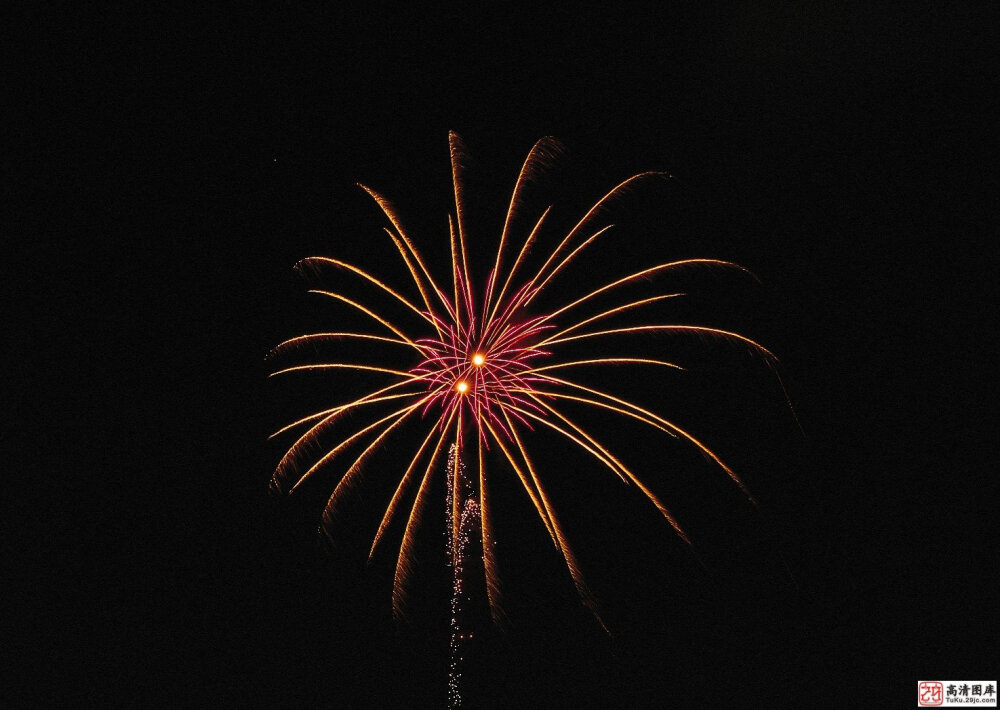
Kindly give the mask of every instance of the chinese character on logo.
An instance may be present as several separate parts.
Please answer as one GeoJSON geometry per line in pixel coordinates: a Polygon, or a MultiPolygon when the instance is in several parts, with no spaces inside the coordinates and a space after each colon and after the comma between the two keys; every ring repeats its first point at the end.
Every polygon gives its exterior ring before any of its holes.
{"type": "Polygon", "coordinates": [[[918,691],[918,706],[925,707],[942,706],[944,698],[944,688],[942,682],[928,681],[919,682],[918,691]]]}

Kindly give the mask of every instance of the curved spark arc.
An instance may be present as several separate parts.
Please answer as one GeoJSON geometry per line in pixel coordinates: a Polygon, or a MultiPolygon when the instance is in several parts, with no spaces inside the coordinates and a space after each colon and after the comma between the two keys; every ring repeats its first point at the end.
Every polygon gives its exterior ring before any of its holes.
{"type": "Polygon", "coordinates": [[[603,630],[610,635],[610,631],[599,614],[596,603],[584,579],[575,555],[570,546],[559,522],[552,504],[540,478],[537,474],[525,447],[516,429],[511,422],[511,428],[515,441],[537,490],[556,541],[556,545],[563,556],[577,591],[583,603],[591,612],[603,630]]]}
{"type": "MultiPolygon", "coordinates": [[[[578,246],[568,255],[536,286],[530,290],[530,294],[526,297],[521,305],[525,306],[529,305],[552,279],[555,276],[565,267],[574,260],[575,257],[598,238],[606,232],[613,228],[614,225],[607,225],[596,232],[578,246]]],[[[541,275],[541,270],[536,278],[541,275]]]]}
{"type": "Polygon", "coordinates": [[[528,450],[538,428],[555,431],[557,444],[579,449],[630,486],[637,487],[689,547],[692,542],[662,500],[610,448],[564,413],[564,404],[631,419],[694,447],[727,474],[755,506],[756,502],[738,475],[698,438],[668,419],[614,394],[551,374],[563,369],[576,368],[598,374],[607,366],[641,365],[686,371],[684,367],[666,359],[628,356],[572,358],[572,342],[645,333],[689,333],[743,344],[774,369],[777,357],[757,341],[732,331],[698,325],[660,323],[589,329],[595,323],[687,294],[661,293],[610,307],[566,326],[557,322],[566,313],[612,291],[674,269],[701,266],[735,269],[754,276],[742,266],[718,259],[694,258],[661,263],[621,277],[550,310],[528,312],[541,293],[554,294],[555,276],[578,271],[590,246],[614,225],[596,223],[611,202],[644,178],[667,175],[656,171],[642,172],[617,184],[594,203],[552,249],[537,257],[543,264],[536,270],[526,265],[553,206],[546,207],[532,225],[511,262],[525,188],[558,146],[553,139],[543,138],[532,146],[516,178],[485,284],[473,284],[470,268],[470,237],[463,175],[465,151],[460,138],[453,131],[449,136],[454,213],[448,215],[449,277],[439,284],[390,201],[368,186],[358,184],[376,203],[390,224],[384,227],[413,282],[401,291],[361,267],[328,256],[308,257],[295,266],[301,271],[326,265],[353,273],[418,316],[423,333],[409,334],[368,305],[331,290],[309,290],[344,303],[382,325],[392,336],[345,331],[316,332],[288,339],[274,348],[273,355],[294,351],[303,346],[348,339],[402,347],[420,356],[399,367],[335,361],[288,366],[270,375],[320,371],[369,372],[399,379],[349,402],[310,414],[278,430],[272,437],[308,424],[279,462],[272,480],[277,490],[294,478],[288,493],[298,490],[320,469],[354,445],[361,449],[334,485],[321,517],[328,529],[345,495],[365,478],[366,463],[396,434],[420,419],[431,423],[404,469],[378,525],[368,555],[369,562],[416,485],[395,563],[392,594],[393,615],[401,617],[414,561],[415,539],[443,450],[450,450],[444,474],[452,492],[447,513],[453,567],[457,562],[455,543],[463,529],[479,535],[490,615],[498,625],[504,621],[491,488],[501,482],[497,472],[512,474],[526,493],[553,544],[565,561],[577,593],[603,630],[608,631],[528,450]],[[323,452],[303,473],[299,467],[322,433],[351,411],[398,400],[406,405],[380,417],[365,409],[364,425],[323,452]],[[477,466],[478,476],[461,474],[466,463],[477,466]],[[476,519],[474,528],[463,527],[470,514],[476,519]]]}
{"type": "MultiPolygon", "coordinates": [[[[447,301],[431,275],[418,251],[409,238],[394,210],[391,203],[374,190],[362,184],[358,183],[360,187],[368,193],[376,202],[390,221],[396,231],[396,235],[387,229],[386,231],[393,240],[397,243],[397,237],[402,240],[410,254],[420,268],[421,271],[447,310],[449,309],[447,301]]],[[[429,311],[434,312],[425,296],[425,301],[429,311]]],[[[411,271],[416,279],[416,273],[411,267],[411,271]]],[[[404,255],[404,259],[410,264],[404,255]]]]}
{"type": "Polygon", "coordinates": [[[636,180],[655,175],[667,175],[663,172],[648,171],[633,176],[618,184],[593,205],[569,232],[550,255],[534,278],[530,283],[533,285],[550,264],[583,226],[600,211],[604,204],[636,180]]]}
{"type": "Polygon", "coordinates": [[[608,335],[648,332],[692,332],[734,339],[743,342],[773,361],[777,361],[776,356],[766,348],[753,340],[734,332],[707,327],[676,324],[667,324],[663,325],[650,325],[619,328],[547,340],[548,345],[608,335]]]}
{"type": "MultiPolygon", "coordinates": [[[[523,185],[530,175],[535,163],[541,161],[541,156],[546,146],[555,143],[553,139],[548,137],[538,140],[529,152],[524,162],[514,187],[502,230],[492,273],[495,277],[499,275],[502,255],[509,231],[511,221],[514,214],[523,185]]],[[[496,278],[492,278],[487,287],[484,313],[489,310],[496,278]]],[[[503,289],[497,299],[498,304],[503,297],[503,289]]]]}
{"type": "Polygon", "coordinates": [[[493,320],[500,305],[503,301],[503,297],[512,279],[529,248],[536,238],[539,231],[545,219],[552,209],[550,204],[541,215],[530,233],[526,239],[513,265],[497,298],[490,316],[490,320],[493,320]]]}
{"type": "Polygon", "coordinates": [[[396,490],[393,495],[380,523],[367,557],[370,562],[384,533],[394,516],[400,501],[411,480],[411,476],[414,471],[422,455],[433,436],[439,429],[439,424],[435,422],[410,462],[404,473],[396,490]]]}
{"type": "Polygon", "coordinates": [[[618,313],[625,312],[644,305],[668,299],[679,297],[686,295],[685,293],[673,293],[669,294],[664,294],[631,302],[602,312],[561,330],[538,343],[539,348],[558,337],[563,336],[580,328],[590,323],[609,317],[618,313]]]}
{"type": "Polygon", "coordinates": [[[415,349],[422,353],[421,347],[403,333],[400,329],[372,310],[355,301],[346,297],[341,294],[329,291],[316,289],[310,289],[308,293],[313,293],[326,296],[345,303],[359,310],[380,323],[415,349]]]}
{"type": "Polygon", "coordinates": [[[321,418],[341,413],[358,406],[407,397],[419,396],[421,392],[407,392],[379,397],[374,397],[346,405],[342,405],[312,414],[295,421],[283,427],[270,435],[268,438],[271,439],[302,424],[321,418]]]}
{"type": "Polygon", "coordinates": [[[278,485],[278,478],[283,476],[301,449],[313,441],[321,430],[341,415],[359,406],[381,401],[377,396],[387,391],[410,384],[416,381],[427,379],[429,375],[414,375],[402,381],[394,383],[356,399],[350,402],[327,411],[308,416],[284,427],[271,435],[272,438],[300,424],[325,415],[324,419],[300,436],[291,446],[279,462],[272,478],[272,485],[278,485]]]}
{"type": "Polygon", "coordinates": [[[483,455],[484,441],[482,437],[477,437],[477,447],[479,470],[479,499],[482,546],[487,595],[491,617],[498,626],[504,622],[504,615],[501,604],[501,595],[497,567],[495,547],[496,543],[493,531],[492,516],[492,509],[489,503],[486,475],[486,468],[483,455]]]}
{"type": "Polygon", "coordinates": [[[436,321],[419,309],[407,299],[390,287],[367,272],[347,262],[327,257],[308,257],[299,262],[296,266],[297,267],[308,262],[314,262],[327,263],[350,271],[364,278],[392,296],[412,311],[432,325],[436,327],[436,321]]]}
{"type": "Polygon", "coordinates": [[[425,504],[429,488],[428,484],[447,432],[444,428],[430,457],[408,518],[396,565],[392,595],[393,613],[397,618],[402,617],[405,592],[404,587],[410,571],[416,524],[419,520],[420,514],[425,504]]]}
{"type": "Polygon", "coordinates": [[[430,397],[429,395],[414,404],[396,411],[361,429],[342,441],[328,452],[307,470],[292,487],[290,492],[297,490],[306,480],[348,446],[367,432],[395,416],[404,413],[410,413],[426,401],[430,397]]]}
{"type": "Polygon", "coordinates": [[[292,346],[297,346],[321,340],[344,338],[363,339],[390,343],[410,347],[412,344],[400,339],[393,338],[369,334],[350,332],[324,332],[306,334],[285,340],[274,347],[269,355],[276,355],[292,346]]]}
{"type": "MultiPolygon", "coordinates": [[[[490,424],[487,420],[484,425],[492,436],[494,441],[505,456],[521,482],[553,542],[558,549],[559,543],[550,519],[536,488],[537,482],[530,482],[516,462],[504,443],[502,438],[490,424]]],[[[507,420],[508,427],[511,432],[516,431],[505,410],[504,415],[507,420]]]]}
{"type": "Polygon", "coordinates": [[[726,472],[753,504],[757,506],[757,502],[752,496],[742,481],[730,467],[726,464],[709,448],[690,434],[673,423],[640,406],[604,392],[563,379],[550,376],[542,376],[542,378],[556,383],[572,387],[600,396],[634,410],[647,416],[666,427],[694,445],[726,472]]]}
{"type": "Polygon", "coordinates": [[[574,301],[544,316],[545,321],[550,320],[575,307],[603,293],[629,283],[639,280],[656,273],[669,269],[694,265],[707,265],[738,269],[756,279],[754,275],[746,268],[732,262],[714,259],[697,258],[673,261],[661,264],[633,273],[601,287],[574,301]]]}

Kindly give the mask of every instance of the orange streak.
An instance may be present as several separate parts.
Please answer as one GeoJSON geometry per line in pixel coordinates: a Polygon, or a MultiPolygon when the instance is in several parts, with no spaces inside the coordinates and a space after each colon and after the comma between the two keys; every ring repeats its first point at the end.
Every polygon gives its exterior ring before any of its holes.
{"type": "Polygon", "coordinates": [[[415,403],[392,413],[380,419],[356,432],[329,451],[308,469],[291,488],[290,492],[297,490],[306,479],[310,477],[318,470],[354,441],[375,427],[396,416],[405,413],[409,413],[428,401],[433,395],[433,393],[424,397],[415,403]]]}
{"type": "Polygon", "coordinates": [[[635,358],[596,358],[575,361],[563,362],[522,371],[517,374],[521,375],[532,374],[550,370],[582,365],[595,364],[652,364],[669,367],[680,370],[685,370],[685,368],[670,362],[655,359],[635,358]]]}
{"type": "MultiPolygon", "coordinates": [[[[526,291],[526,296],[522,301],[521,305],[525,306],[530,303],[551,279],[580,253],[584,249],[605,232],[612,228],[615,225],[609,225],[599,230],[578,246],[554,268],[538,286],[526,291]]],[[[543,272],[544,269],[538,272],[531,282],[533,285],[543,272]]]]}
{"type": "Polygon", "coordinates": [[[341,294],[324,290],[311,289],[307,292],[326,296],[345,303],[359,310],[380,323],[415,349],[422,354],[426,354],[426,349],[420,346],[407,336],[398,328],[384,318],[365,306],[346,297],[341,294]]]}
{"type": "Polygon", "coordinates": [[[542,395],[559,399],[564,399],[581,402],[612,411],[636,419],[661,431],[676,439],[677,435],[671,430],[644,416],[616,406],[588,398],[557,392],[545,391],[534,389],[512,388],[513,392],[542,395]]]}
{"type": "Polygon", "coordinates": [[[318,261],[331,264],[351,271],[361,276],[393,296],[415,313],[425,320],[434,325],[434,321],[421,311],[412,303],[400,294],[367,272],[346,262],[327,257],[309,257],[299,262],[300,265],[305,262],[318,261]]]}
{"type": "Polygon", "coordinates": [[[653,171],[648,171],[633,176],[618,184],[607,193],[590,208],[584,216],[571,230],[551,254],[543,265],[539,272],[541,274],[579,230],[601,207],[605,202],[634,181],[648,176],[657,175],[665,175],[665,173],[653,171]]]}
{"type": "Polygon", "coordinates": [[[657,265],[632,274],[606,285],[561,308],[546,316],[543,320],[547,321],[572,308],[606,291],[624,284],[667,269],[696,264],[703,264],[737,268],[742,271],[753,276],[747,269],[734,263],[715,259],[686,259],[657,265]]]}
{"type": "Polygon", "coordinates": [[[709,448],[693,436],[675,424],[650,411],[630,402],[601,391],[594,389],[566,380],[548,375],[541,375],[544,379],[585,391],[612,401],[641,413],[667,427],[694,445],[727,473],[754,505],[758,504],[736,473],[727,465],[709,448]]]}
{"type": "Polygon", "coordinates": [[[449,131],[449,146],[451,162],[453,187],[456,209],[456,218],[463,269],[464,278],[468,284],[469,269],[467,259],[463,212],[462,191],[460,175],[460,159],[464,152],[461,139],[456,132],[449,131]]]}
{"type": "MultiPolygon", "coordinates": [[[[303,446],[315,439],[321,429],[332,422],[343,413],[363,404],[373,403],[380,399],[376,396],[385,392],[411,383],[419,380],[426,379],[430,375],[419,375],[410,377],[406,380],[389,385],[350,402],[332,409],[327,417],[312,427],[298,438],[287,451],[278,464],[272,478],[272,486],[278,486],[278,477],[283,477],[303,446]]],[[[292,427],[317,417],[311,414],[311,416],[287,426],[272,435],[272,438],[292,427]]]]}
{"type": "Polygon", "coordinates": [[[647,497],[657,508],[681,539],[690,546],[690,540],[677,521],[675,517],[656,495],[632,472],[595,440],[579,427],[553,407],[539,398],[532,396],[535,401],[578,432],[610,458],[647,497]]]}
{"type": "MultiPolygon", "coordinates": [[[[404,245],[389,228],[383,229],[393,242],[411,275],[420,293],[428,313],[436,315],[425,286],[404,245]]],[[[440,339],[442,334],[436,319],[432,316],[431,321],[440,339]]]]}
{"type": "Polygon", "coordinates": [[[382,401],[407,397],[419,396],[422,392],[408,392],[380,397],[376,397],[339,406],[309,415],[283,427],[272,434],[267,438],[272,439],[285,432],[299,425],[328,415],[340,413],[356,406],[375,403],[382,401]]]}
{"type": "Polygon", "coordinates": [[[365,460],[380,442],[384,439],[410,415],[416,410],[411,409],[405,412],[387,427],[374,439],[368,445],[354,461],[337,484],[327,503],[323,512],[323,519],[329,522],[337,501],[352,484],[363,466],[365,460]]]}
{"type": "Polygon", "coordinates": [[[434,450],[430,457],[408,519],[400,549],[395,571],[392,597],[393,613],[396,618],[402,617],[403,605],[405,601],[405,585],[411,571],[415,529],[420,517],[420,512],[424,506],[429,489],[429,483],[435,462],[440,452],[447,430],[446,426],[442,431],[434,450]]]}
{"type": "Polygon", "coordinates": [[[394,493],[387,508],[374,538],[368,557],[369,562],[372,558],[376,548],[389,524],[394,516],[403,494],[408,487],[412,475],[421,456],[438,428],[438,424],[435,422],[406,469],[401,480],[394,493]]]}
{"type": "Polygon", "coordinates": [[[604,631],[610,634],[609,630],[599,615],[596,602],[587,586],[576,558],[564,534],[546,490],[537,474],[517,431],[506,412],[504,413],[514,438],[538,492],[556,537],[557,547],[563,556],[577,591],[583,603],[591,612],[604,631]]]}
{"type": "Polygon", "coordinates": [[[317,340],[341,338],[347,338],[366,339],[403,345],[408,347],[412,344],[403,340],[381,336],[349,332],[325,332],[323,333],[316,333],[299,336],[286,340],[274,347],[269,355],[274,355],[286,347],[299,345],[317,340]]]}
{"type": "Polygon", "coordinates": [[[492,619],[498,625],[502,625],[504,618],[501,602],[501,596],[495,551],[496,542],[493,531],[492,520],[488,499],[486,476],[486,470],[483,454],[483,437],[477,435],[478,447],[479,481],[481,530],[485,579],[488,600],[492,619]]]}
{"type": "Polygon", "coordinates": [[[535,347],[540,347],[550,342],[556,338],[567,334],[587,324],[613,315],[617,313],[625,311],[658,301],[685,295],[684,293],[671,293],[639,300],[614,308],[608,310],[586,319],[553,334],[547,338],[539,342],[535,347]]]}
{"type": "Polygon", "coordinates": [[[533,242],[544,220],[552,208],[551,204],[544,211],[524,243],[513,265],[501,290],[498,295],[490,316],[490,322],[494,318],[502,302],[503,298],[516,271],[529,247],[533,242]]]}
{"type": "MultiPolygon", "coordinates": [[[[487,420],[483,422],[490,433],[511,465],[529,496],[545,526],[553,542],[558,549],[559,543],[551,524],[536,490],[534,488],[515,461],[501,438],[487,420]]],[[[510,426],[511,422],[505,410],[501,406],[501,410],[510,426]]]]}
{"type": "Polygon", "coordinates": [[[307,371],[329,369],[347,369],[388,373],[406,377],[411,374],[407,372],[388,368],[360,364],[340,363],[320,363],[322,364],[304,365],[291,367],[280,370],[270,374],[269,377],[300,371],[307,371]]]}
{"type": "MultiPolygon", "coordinates": [[[[441,299],[447,310],[448,304],[423,261],[417,249],[407,235],[399,219],[396,215],[390,202],[374,190],[358,182],[359,187],[366,191],[376,202],[390,221],[398,234],[419,266],[425,277],[441,299]]],[[[386,230],[392,237],[392,233],[386,230]]],[[[428,310],[434,311],[428,306],[428,310]]]]}
{"type": "Polygon", "coordinates": [[[459,291],[459,270],[454,225],[450,213],[448,219],[453,284],[454,296],[454,314],[456,329],[457,333],[461,333],[461,323],[459,291]]]}
{"type": "Polygon", "coordinates": [[[492,299],[493,287],[500,274],[500,265],[504,247],[508,234],[511,221],[516,208],[520,192],[535,162],[539,160],[544,150],[546,144],[551,142],[551,138],[542,138],[536,142],[529,152],[522,166],[514,187],[501,235],[494,267],[494,280],[489,286],[486,297],[486,307],[483,311],[488,311],[492,299]]]}
{"type": "Polygon", "coordinates": [[[748,344],[776,362],[778,358],[770,351],[759,343],[737,333],[703,326],[679,325],[646,325],[606,330],[573,336],[565,337],[547,341],[549,345],[611,334],[621,334],[641,332],[671,331],[686,332],[695,332],[735,339],[748,344]]]}
{"type": "Polygon", "coordinates": [[[562,428],[550,421],[528,410],[519,407],[515,405],[507,404],[510,409],[524,415],[528,416],[562,434],[573,441],[600,461],[619,477],[622,481],[627,483],[627,479],[610,460],[593,448],[562,428]]]}

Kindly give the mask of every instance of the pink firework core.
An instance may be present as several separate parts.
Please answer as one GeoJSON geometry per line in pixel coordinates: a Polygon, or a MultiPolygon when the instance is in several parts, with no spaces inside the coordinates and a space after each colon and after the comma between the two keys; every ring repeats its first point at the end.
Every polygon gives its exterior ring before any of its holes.
{"type": "Polygon", "coordinates": [[[540,316],[518,320],[516,316],[532,292],[525,287],[511,295],[502,308],[497,305],[491,317],[475,312],[470,292],[459,272],[456,279],[463,293],[448,310],[453,322],[434,319],[438,337],[416,340],[426,358],[408,371],[413,375],[422,377],[431,396],[422,410],[424,414],[436,407],[441,407],[440,422],[448,422],[457,411],[470,417],[484,442],[488,444],[484,422],[488,422],[508,439],[512,436],[506,418],[516,419],[530,429],[531,425],[519,410],[530,410],[543,417],[546,413],[533,398],[545,396],[532,385],[541,379],[527,373],[537,366],[538,359],[551,354],[537,347],[544,333],[557,327],[540,316]]]}

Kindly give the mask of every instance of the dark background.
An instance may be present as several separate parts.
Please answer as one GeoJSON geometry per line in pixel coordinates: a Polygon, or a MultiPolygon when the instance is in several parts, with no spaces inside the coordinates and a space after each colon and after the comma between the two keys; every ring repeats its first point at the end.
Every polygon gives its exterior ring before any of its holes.
{"type": "MultiPolygon", "coordinates": [[[[719,448],[762,502],[759,516],[719,473],[681,447],[663,446],[607,419],[592,419],[676,505],[710,573],[694,564],[650,506],[547,438],[539,456],[614,637],[606,638],[574,601],[571,583],[515,488],[497,485],[498,526],[511,629],[502,637],[484,628],[466,689],[468,707],[684,707],[719,701],[735,708],[910,705],[918,678],[996,678],[995,572],[996,434],[988,425],[995,312],[996,83],[989,65],[998,26],[989,6],[923,4],[903,11],[755,2],[728,10],[520,10],[501,2],[484,11],[377,7],[159,11],[136,15],[31,10],[7,25],[8,94],[15,123],[7,129],[5,301],[17,306],[6,333],[4,539],[9,542],[6,646],[15,674],[3,689],[13,707],[56,698],[73,707],[442,707],[445,695],[447,579],[433,557],[440,521],[428,516],[426,555],[409,625],[390,620],[391,554],[362,564],[383,488],[354,499],[332,556],[314,544],[322,489],[288,501],[267,496],[269,472],[284,450],[265,436],[297,414],[325,380],[269,382],[264,354],[282,338],[341,322],[342,310],[310,299],[290,266],[309,254],[341,256],[398,277],[376,208],[352,183],[366,181],[394,200],[424,251],[444,257],[449,185],[447,131],[456,130],[468,143],[483,249],[492,247],[519,162],[537,137],[556,135],[568,150],[538,190],[536,206],[555,201],[566,223],[620,179],[644,169],[664,169],[675,177],[638,190],[614,207],[609,249],[576,274],[596,283],[631,266],[698,255],[732,259],[754,270],[761,285],[720,273],[688,276],[691,321],[736,328],[774,349],[803,430],[797,428],[769,371],[737,349],[676,344],[691,376],[624,371],[616,384],[655,403],[719,448]]],[[[550,304],[580,288],[566,277],[550,304]]],[[[380,465],[373,482],[397,475],[380,465]]],[[[669,345],[650,338],[642,353],[669,345]]]]}

